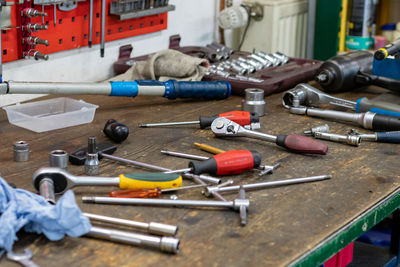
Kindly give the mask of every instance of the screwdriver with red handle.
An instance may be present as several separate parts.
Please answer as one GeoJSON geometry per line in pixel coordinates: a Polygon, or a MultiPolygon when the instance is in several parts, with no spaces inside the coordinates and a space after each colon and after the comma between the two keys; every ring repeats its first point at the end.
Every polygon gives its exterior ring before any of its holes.
{"type": "Polygon", "coordinates": [[[260,154],[256,151],[250,150],[233,150],[229,151],[215,155],[203,161],[189,161],[189,168],[182,169],[178,170],[169,171],[165,173],[179,173],[190,172],[196,174],[201,174],[205,173],[217,175],[232,175],[239,174],[252,169],[260,166],[261,162],[261,158],[260,154]]]}
{"type": "Polygon", "coordinates": [[[259,117],[257,113],[252,113],[245,111],[229,111],[231,112],[221,113],[210,117],[204,116],[200,116],[198,121],[173,122],[167,123],[157,123],[143,124],[139,124],[139,127],[154,127],[161,126],[182,125],[195,124],[199,124],[201,129],[211,126],[212,122],[217,118],[224,117],[239,124],[240,125],[250,129],[256,129],[260,128],[259,117]]]}

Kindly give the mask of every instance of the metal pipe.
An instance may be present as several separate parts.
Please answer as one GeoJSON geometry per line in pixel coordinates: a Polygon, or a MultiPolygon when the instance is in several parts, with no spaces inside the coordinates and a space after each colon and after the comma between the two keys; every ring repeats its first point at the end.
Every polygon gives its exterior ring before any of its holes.
{"type": "Polygon", "coordinates": [[[159,249],[164,252],[173,253],[178,253],[180,240],[172,237],[159,237],[146,235],[124,231],[116,230],[105,228],[92,226],[90,230],[86,235],[91,237],[124,243],[137,246],[141,246],[150,247],[154,248],[159,249]]]}
{"type": "Polygon", "coordinates": [[[162,123],[155,123],[143,124],[139,124],[139,127],[153,127],[162,126],[179,125],[185,125],[194,124],[198,124],[201,122],[197,121],[187,121],[185,122],[178,122],[162,123]]]}
{"type": "Polygon", "coordinates": [[[105,25],[106,11],[105,13],[106,5],[106,0],[101,0],[101,37],[100,52],[100,56],[103,57],[104,57],[105,37],[105,25]]]}
{"type": "Polygon", "coordinates": [[[88,213],[84,213],[82,214],[93,220],[110,223],[120,225],[127,226],[145,231],[151,234],[159,235],[164,236],[162,235],[169,236],[175,236],[177,233],[179,227],[171,225],[165,224],[152,222],[146,223],[136,221],[117,218],[88,213]]]}
{"type": "Polygon", "coordinates": [[[90,0],[89,8],[90,6],[89,13],[89,34],[88,45],[90,49],[92,46],[92,39],[93,23],[93,0],[90,0]]]}
{"type": "Polygon", "coordinates": [[[82,83],[50,82],[24,82],[8,81],[8,92],[6,93],[13,94],[92,94],[111,95],[111,85],[109,82],[91,83],[82,83]]]}

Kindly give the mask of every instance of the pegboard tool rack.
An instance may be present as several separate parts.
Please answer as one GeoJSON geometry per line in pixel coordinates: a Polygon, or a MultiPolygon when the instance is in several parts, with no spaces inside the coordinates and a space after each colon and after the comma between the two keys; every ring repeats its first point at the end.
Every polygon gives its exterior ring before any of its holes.
{"type": "MultiPolygon", "coordinates": [[[[22,25],[29,23],[35,23],[42,24],[42,17],[37,17],[29,18],[21,16],[21,12],[24,8],[29,7],[42,11],[42,5],[34,5],[32,1],[26,1],[22,4],[18,4],[11,6],[11,28],[1,31],[2,51],[2,63],[9,62],[24,58],[23,51],[34,47],[22,43],[22,38],[28,36],[35,36],[49,41],[49,46],[38,45],[34,48],[44,54],[48,54],[56,52],[88,46],[89,30],[89,1],[87,1],[78,2],[78,6],[74,10],[68,11],[62,11],[57,8],[55,18],[54,16],[54,4],[44,6],[44,11],[48,14],[44,18],[44,22],[48,25],[48,30],[43,30],[36,32],[28,33],[22,30],[22,25]]],[[[109,11],[111,0],[106,0],[105,39],[106,42],[144,34],[163,30],[167,28],[168,12],[125,20],[120,20],[119,16],[111,15],[109,11]]],[[[101,0],[95,0],[93,3],[93,14],[92,43],[96,44],[100,43],[101,28],[101,0]]]]}

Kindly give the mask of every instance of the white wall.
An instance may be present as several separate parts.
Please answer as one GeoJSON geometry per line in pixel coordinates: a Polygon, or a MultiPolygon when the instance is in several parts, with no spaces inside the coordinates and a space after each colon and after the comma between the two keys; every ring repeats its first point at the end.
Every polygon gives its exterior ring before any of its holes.
{"type": "MultiPolygon", "coordinates": [[[[86,47],[78,49],[51,54],[48,61],[22,60],[3,64],[3,80],[28,81],[47,81],[74,82],[97,81],[107,79],[113,75],[112,69],[112,65],[118,58],[119,47],[130,43],[133,47],[132,56],[138,56],[154,52],[168,48],[169,40],[170,35],[181,34],[181,46],[190,45],[204,45],[216,40],[217,31],[216,16],[219,0],[170,0],[169,3],[175,5],[176,9],[168,14],[168,28],[163,31],[124,39],[105,43],[105,58],[100,57],[99,45],[95,45],[90,48],[86,47]]],[[[25,100],[39,95],[2,95],[0,98],[0,106],[25,100]]]]}

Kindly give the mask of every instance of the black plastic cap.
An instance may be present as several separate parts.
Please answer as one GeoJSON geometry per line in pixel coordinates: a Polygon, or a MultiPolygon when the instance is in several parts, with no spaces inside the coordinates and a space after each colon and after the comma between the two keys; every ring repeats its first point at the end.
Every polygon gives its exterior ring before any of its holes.
{"type": "Polygon", "coordinates": [[[259,115],[257,113],[253,112],[251,113],[250,114],[250,122],[254,123],[258,123],[259,121],[259,115]]]}
{"type": "Polygon", "coordinates": [[[193,161],[189,162],[189,168],[191,168],[193,173],[197,175],[200,174],[206,173],[211,174],[216,174],[217,172],[217,163],[215,159],[214,158],[210,158],[204,161],[193,161]]]}
{"type": "Polygon", "coordinates": [[[258,168],[261,164],[261,156],[257,151],[251,150],[250,151],[253,156],[253,161],[254,163],[253,168],[258,168]]]}
{"type": "Polygon", "coordinates": [[[374,58],[377,60],[381,60],[385,59],[386,55],[386,53],[382,50],[377,50],[374,54],[374,58]]]}
{"type": "Polygon", "coordinates": [[[400,129],[400,118],[393,117],[382,115],[380,115],[376,114],[373,119],[372,125],[372,129],[378,131],[399,131],[400,129]]]}
{"type": "Polygon", "coordinates": [[[203,129],[208,127],[211,126],[212,122],[219,117],[217,116],[210,117],[204,116],[200,116],[199,119],[200,124],[200,128],[203,129]]]}

